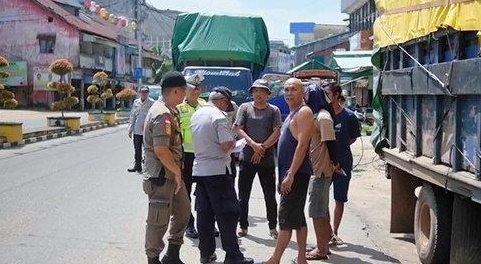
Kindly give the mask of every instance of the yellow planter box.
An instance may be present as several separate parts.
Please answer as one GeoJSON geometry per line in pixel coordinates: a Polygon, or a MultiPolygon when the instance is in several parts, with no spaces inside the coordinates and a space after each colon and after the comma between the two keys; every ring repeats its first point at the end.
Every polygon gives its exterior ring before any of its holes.
{"type": "Polygon", "coordinates": [[[48,125],[48,126],[59,127],[65,127],[71,130],[75,131],[79,131],[80,129],[80,117],[47,117],[48,125]]]}
{"type": "Polygon", "coordinates": [[[21,141],[23,138],[23,131],[22,127],[23,123],[19,123],[9,122],[7,123],[0,123],[0,137],[1,137],[5,138],[7,143],[17,142],[21,141]]]}
{"type": "Polygon", "coordinates": [[[66,126],[67,128],[73,131],[79,131],[80,129],[80,117],[70,117],[67,119],[66,126]]]}
{"type": "Polygon", "coordinates": [[[116,121],[116,114],[114,113],[104,113],[104,121],[110,126],[114,125],[116,121]]]}
{"type": "Polygon", "coordinates": [[[104,117],[102,113],[88,113],[88,121],[104,121],[104,117]]]}

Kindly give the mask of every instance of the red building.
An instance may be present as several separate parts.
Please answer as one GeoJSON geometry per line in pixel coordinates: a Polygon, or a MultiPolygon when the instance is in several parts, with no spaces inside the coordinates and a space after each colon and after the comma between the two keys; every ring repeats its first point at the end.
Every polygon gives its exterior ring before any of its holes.
{"type": "Polygon", "coordinates": [[[46,85],[49,81],[59,77],[47,72],[48,65],[56,58],[68,58],[74,66],[74,72],[70,77],[72,85],[77,88],[77,95],[80,99],[79,109],[88,108],[86,88],[92,81],[93,74],[98,71],[106,71],[113,79],[125,81],[136,82],[130,78],[135,59],[138,53],[135,46],[129,45],[129,43],[134,43],[132,31],[112,24],[93,13],[88,12],[74,0],[69,1],[35,0],[9,0],[2,3],[0,8],[0,53],[10,61],[22,65],[27,68],[19,71],[27,78],[18,78],[19,81],[7,83],[7,87],[15,92],[17,98],[22,105],[47,106],[53,101],[56,94],[48,90],[46,85]]]}

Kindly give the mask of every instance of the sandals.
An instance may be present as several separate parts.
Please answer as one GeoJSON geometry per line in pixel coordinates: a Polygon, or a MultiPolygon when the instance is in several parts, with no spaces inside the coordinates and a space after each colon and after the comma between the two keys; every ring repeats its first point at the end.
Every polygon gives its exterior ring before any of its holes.
{"type": "Polygon", "coordinates": [[[332,234],[330,241],[333,245],[343,245],[344,243],[344,241],[335,234],[332,234]]]}
{"type": "Polygon", "coordinates": [[[321,255],[320,253],[311,251],[311,252],[306,253],[306,260],[326,260],[330,258],[326,255],[321,255]]]}

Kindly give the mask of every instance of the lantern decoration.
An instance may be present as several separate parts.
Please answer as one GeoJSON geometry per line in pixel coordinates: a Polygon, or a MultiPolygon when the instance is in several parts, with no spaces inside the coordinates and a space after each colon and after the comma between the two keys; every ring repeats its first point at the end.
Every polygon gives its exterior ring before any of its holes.
{"type": "Polygon", "coordinates": [[[90,9],[91,4],[91,0],[85,0],[83,3],[84,7],[87,7],[85,8],[90,9]]]}
{"type": "Polygon", "coordinates": [[[122,21],[124,17],[122,16],[120,16],[118,17],[116,23],[117,21],[116,25],[122,27],[122,21]]]}
{"type": "Polygon", "coordinates": [[[96,3],[93,1],[92,0],[89,8],[89,9],[91,12],[95,12],[96,8],[96,3]]]}
{"type": "Polygon", "coordinates": [[[110,22],[115,25],[117,24],[118,20],[117,16],[113,15],[115,14],[110,14],[109,19],[110,22]]]}
{"type": "Polygon", "coordinates": [[[130,22],[129,27],[130,30],[136,30],[137,28],[137,23],[135,21],[131,21],[133,22],[130,22]]]}
{"type": "Polygon", "coordinates": [[[110,15],[110,13],[107,9],[103,8],[101,8],[100,11],[100,15],[104,20],[108,20],[110,15]]]}
{"type": "Polygon", "coordinates": [[[95,7],[95,12],[96,14],[100,14],[100,10],[101,8],[99,4],[96,4],[95,7]]]}

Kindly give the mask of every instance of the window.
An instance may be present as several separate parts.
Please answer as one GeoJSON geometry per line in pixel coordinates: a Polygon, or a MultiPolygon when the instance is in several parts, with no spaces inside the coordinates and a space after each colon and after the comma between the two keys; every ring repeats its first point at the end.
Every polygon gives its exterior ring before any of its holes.
{"type": "Polygon", "coordinates": [[[37,37],[39,41],[39,46],[41,55],[42,54],[52,54],[54,53],[55,45],[55,35],[43,34],[41,34],[37,36],[37,37]]]}

